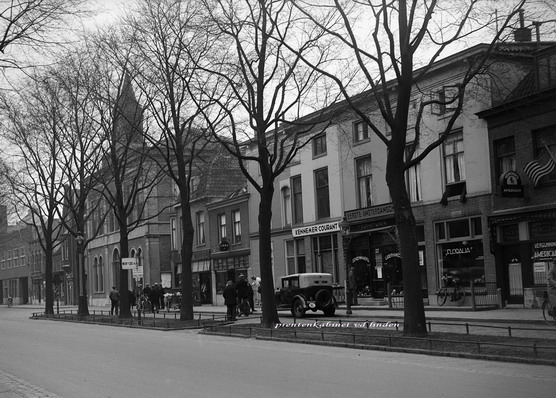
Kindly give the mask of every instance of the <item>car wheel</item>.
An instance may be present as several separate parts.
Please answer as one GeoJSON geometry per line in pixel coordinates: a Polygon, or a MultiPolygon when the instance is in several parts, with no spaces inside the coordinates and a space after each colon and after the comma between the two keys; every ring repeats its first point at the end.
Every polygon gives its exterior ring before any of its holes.
{"type": "Polygon", "coordinates": [[[296,299],[292,305],[291,312],[294,317],[298,318],[302,318],[305,314],[305,309],[301,300],[297,300],[296,299]]]}
{"type": "Polygon", "coordinates": [[[325,316],[334,316],[335,312],[335,307],[328,307],[323,310],[325,316]]]}
{"type": "Polygon", "coordinates": [[[323,289],[322,289],[317,292],[315,296],[315,300],[317,303],[319,307],[323,308],[327,307],[331,304],[332,296],[330,291],[323,289]]]}

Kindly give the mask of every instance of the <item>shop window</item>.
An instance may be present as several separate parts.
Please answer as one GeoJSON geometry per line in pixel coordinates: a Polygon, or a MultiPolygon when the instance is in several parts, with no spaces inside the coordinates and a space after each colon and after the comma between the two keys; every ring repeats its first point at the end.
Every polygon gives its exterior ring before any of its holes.
{"type": "Polygon", "coordinates": [[[302,273],[306,273],[305,250],[304,238],[295,240],[286,241],[286,254],[287,274],[302,273]]]}
{"type": "Polygon", "coordinates": [[[519,228],[518,224],[513,224],[509,225],[505,225],[500,228],[501,232],[501,238],[502,242],[515,242],[519,241],[519,228]]]}
{"type": "Polygon", "coordinates": [[[544,221],[534,222],[529,223],[529,234],[530,239],[537,239],[549,237],[553,236],[556,232],[556,220],[548,220],[544,221]]]}

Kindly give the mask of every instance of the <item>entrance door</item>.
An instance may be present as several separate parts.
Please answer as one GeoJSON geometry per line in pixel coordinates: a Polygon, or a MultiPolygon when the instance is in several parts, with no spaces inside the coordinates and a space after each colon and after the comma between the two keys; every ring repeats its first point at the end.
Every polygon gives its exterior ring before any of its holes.
{"type": "Polygon", "coordinates": [[[211,304],[212,302],[212,296],[211,291],[212,293],[211,284],[211,277],[210,272],[203,272],[205,273],[200,273],[200,287],[201,299],[201,303],[206,304],[211,304]]]}
{"type": "Polygon", "coordinates": [[[508,264],[509,290],[509,303],[523,303],[523,294],[522,271],[521,262],[513,262],[508,264]]]}

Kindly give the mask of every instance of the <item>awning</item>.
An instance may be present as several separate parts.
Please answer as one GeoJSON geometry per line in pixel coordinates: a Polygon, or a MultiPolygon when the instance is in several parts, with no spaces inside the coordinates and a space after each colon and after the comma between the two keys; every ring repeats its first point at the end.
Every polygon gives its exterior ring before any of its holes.
{"type": "Polygon", "coordinates": [[[488,217],[489,224],[494,225],[506,224],[510,224],[519,222],[524,221],[540,221],[547,220],[556,219],[556,209],[551,209],[540,210],[530,211],[524,211],[513,213],[506,213],[497,215],[496,213],[488,217]]]}

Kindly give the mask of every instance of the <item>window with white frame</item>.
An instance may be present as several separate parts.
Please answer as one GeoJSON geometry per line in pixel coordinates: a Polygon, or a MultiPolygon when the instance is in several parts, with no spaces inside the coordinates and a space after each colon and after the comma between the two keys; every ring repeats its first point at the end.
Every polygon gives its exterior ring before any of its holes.
{"type": "Polygon", "coordinates": [[[437,115],[443,115],[447,113],[453,112],[457,107],[459,91],[459,85],[452,85],[450,86],[445,86],[433,94],[433,98],[436,102],[431,104],[431,113],[437,115]]]}
{"type": "MultiPolygon", "coordinates": [[[[406,185],[409,197],[411,202],[421,201],[422,199],[421,187],[420,172],[420,163],[408,168],[405,174],[406,180],[406,185]]],[[[420,153],[417,149],[412,157],[414,157],[420,153]]],[[[407,147],[406,154],[406,161],[409,154],[408,148],[407,147]]]]}
{"type": "Polygon", "coordinates": [[[315,171],[315,185],[316,195],[317,217],[319,219],[326,218],[330,217],[330,208],[329,185],[328,172],[327,168],[326,168],[315,171]]]}
{"type": "Polygon", "coordinates": [[[313,157],[321,156],[326,154],[327,152],[326,134],[321,134],[316,136],[312,139],[313,149],[313,157]]]}
{"type": "Polygon", "coordinates": [[[286,186],[284,186],[281,190],[283,214],[283,220],[284,226],[288,226],[291,225],[292,216],[291,207],[292,207],[291,200],[291,194],[290,187],[286,186]]]}
{"type": "Polygon", "coordinates": [[[301,176],[296,176],[291,179],[292,184],[292,188],[293,202],[292,201],[293,209],[293,223],[298,224],[303,222],[303,212],[302,189],[302,185],[301,176]]]}
{"type": "Polygon", "coordinates": [[[294,240],[290,240],[285,242],[286,256],[286,261],[287,267],[286,271],[288,275],[296,273],[306,273],[305,243],[305,239],[296,239],[294,240]]]}
{"type": "Polygon", "coordinates": [[[460,131],[455,133],[450,134],[443,145],[444,151],[445,180],[446,184],[458,183],[466,180],[465,171],[464,148],[463,133],[464,132],[460,131]]]}
{"type": "Polygon", "coordinates": [[[234,211],[232,211],[233,233],[233,243],[241,243],[242,236],[241,225],[241,217],[239,209],[234,211]]]}
{"type": "Polygon", "coordinates": [[[495,164],[496,172],[496,184],[499,184],[499,180],[502,175],[509,171],[516,171],[516,166],[515,141],[513,136],[494,141],[494,145],[496,153],[495,154],[497,163],[495,164]]]}
{"type": "Polygon", "coordinates": [[[197,245],[200,246],[205,244],[206,243],[205,230],[205,215],[203,211],[200,211],[196,213],[197,240],[197,245]]]}
{"type": "Polygon", "coordinates": [[[222,213],[217,215],[218,227],[219,240],[222,240],[227,237],[227,233],[226,218],[225,214],[222,213]]]}
{"type": "Polygon", "coordinates": [[[372,164],[370,155],[356,160],[357,180],[358,195],[359,207],[364,208],[372,205],[372,164]]]}
{"type": "Polygon", "coordinates": [[[370,139],[369,127],[368,127],[367,123],[366,123],[362,121],[360,121],[353,123],[354,142],[355,141],[356,143],[360,142],[367,141],[370,139]]]}
{"type": "Polygon", "coordinates": [[[177,241],[178,237],[177,236],[177,228],[176,224],[177,220],[173,218],[171,220],[170,218],[171,234],[171,250],[177,250],[178,246],[178,242],[177,241]]]}

